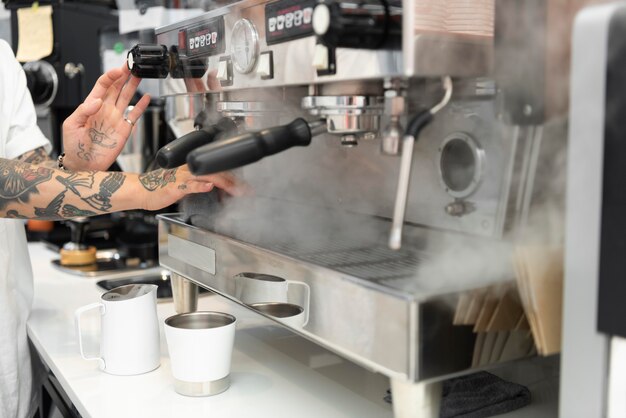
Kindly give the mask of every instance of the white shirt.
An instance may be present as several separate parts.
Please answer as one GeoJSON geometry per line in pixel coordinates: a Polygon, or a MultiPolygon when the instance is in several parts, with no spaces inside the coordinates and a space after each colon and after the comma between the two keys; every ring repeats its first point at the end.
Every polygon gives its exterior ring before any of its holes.
{"type": "MultiPolygon", "coordinates": [[[[23,220],[0,219],[0,418],[22,418],[30,415],[32,375],[26,332],[26,322],[31,309],[33,294],[32,271],[28,253],[23,220]]],[[[34,106],[29,92],[26,86],[26,78],[20,64],[16,61],[10,46],[4,41],[0,40],[0,158],[13,159],[27,152],[43,146],[50,150],[50,143],[38,128],[34,106]]]]}

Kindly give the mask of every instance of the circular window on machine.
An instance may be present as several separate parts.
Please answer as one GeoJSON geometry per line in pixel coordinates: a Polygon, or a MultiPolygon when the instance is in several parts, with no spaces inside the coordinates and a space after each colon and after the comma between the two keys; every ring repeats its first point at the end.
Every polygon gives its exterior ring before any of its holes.
{"type": "Polygon", "coordinates": [[[456,198],[466,198],[476,191],[480,183],[482,177],[484,161],[484,152],[474,138],[467,134],[462,132],[458,132],[450,135],[444,139],[439,149],[439,165],[440,179],[444,188],[448,194],[456,198]]]}

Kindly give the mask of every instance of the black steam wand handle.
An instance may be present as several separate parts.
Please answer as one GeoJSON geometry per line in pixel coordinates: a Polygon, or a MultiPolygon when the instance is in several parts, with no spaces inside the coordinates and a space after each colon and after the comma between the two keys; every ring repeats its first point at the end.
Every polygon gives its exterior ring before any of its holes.
{"type": "Polygon", "coordinates": [[[218,135],[222,133],[236,130],[236,123],[231,119],[226,117],[221,119],[214,125],[186,134],[162,147],[157,153],[156,158],[157,164],[162,168],[174,168],[184,164],[187,158],[188,154],[197,148],[210,143],[214,141],[218,135]]]}
{"type": "Polygon", "coordinates": [[[306,146],[310,144],[312,137],[326,131],[326,125],[324,121],[308,122],[303,119],[299,118],[286,125],[271,128],[227,138],[198,148],[190,153],[187,158],[187,163],[192,173],[196,175],[204,175],[229,170],[253,163],[267,156],[275,154],[295,146],[306,146]]]}

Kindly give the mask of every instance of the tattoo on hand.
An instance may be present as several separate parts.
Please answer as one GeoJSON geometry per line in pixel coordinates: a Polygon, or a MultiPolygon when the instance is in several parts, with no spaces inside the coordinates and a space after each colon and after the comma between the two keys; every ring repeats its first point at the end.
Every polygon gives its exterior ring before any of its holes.
{"type": "Polygon", "coordinates": [[[91,139],[93,145],[95,145],[110,149],[114,149],[117,145],[117,140],[116,140],[110,136],[116,133],[115,129],[109,129],[105,133],[104,124],[104,120],[99,123],[97,121],[93,124],[95,125],[89,129],[89,136],[91,139]]]}
{"type": "Polygon", "coordinates": [[[4,209],[11,201],[28,202],[31,194],[38,193],[37,185],[51,179],[53,171],[44,167],[31,166],[17,161],[7,160],[0,160],[0,209],[4,209]]]}
{"type": "Polygon", "coordinates": [[[79,141],[78,146],[79,150],[76,155],[79,158],[86,161],[93,161],[99,158],[102,154],[92,151],[86,150],[85,146],[86,145],[79,141]]]}
{"type": "Polygon", "coordinates": [[[160,169],[139,175],[139,179],[144,188],[149,191],[153,191],[160,187],[161,188],[165,187],[167,184],[175,182],[176,180],[175,174],[177,169],[170,169],[166,170],[160,169]]]}
{"type": "Polygon", "coordinates": [[[185,184],[180,184],[178,187],[179,190],[185,190],[187,189],[187,185],[185,184]]]}

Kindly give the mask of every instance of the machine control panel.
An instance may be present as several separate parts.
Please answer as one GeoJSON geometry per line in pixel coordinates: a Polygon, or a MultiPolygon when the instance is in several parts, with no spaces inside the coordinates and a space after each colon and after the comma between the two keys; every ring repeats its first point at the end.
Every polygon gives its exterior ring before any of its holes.
{"type": "Polygon", "coordinates": [[[266,39],[268,45],[276,44],[313,35],[312,18],[316,0],[280,0],[265,5],[265,17],[266,39]]]}
{"type": "Polygon", "coordinates": [[[179,51],[184,51],[188,57],[209,56],[225,53],[225,31],[224,18],[221,16],[204,22],[196,26],[179,31],[179,51]]]}

